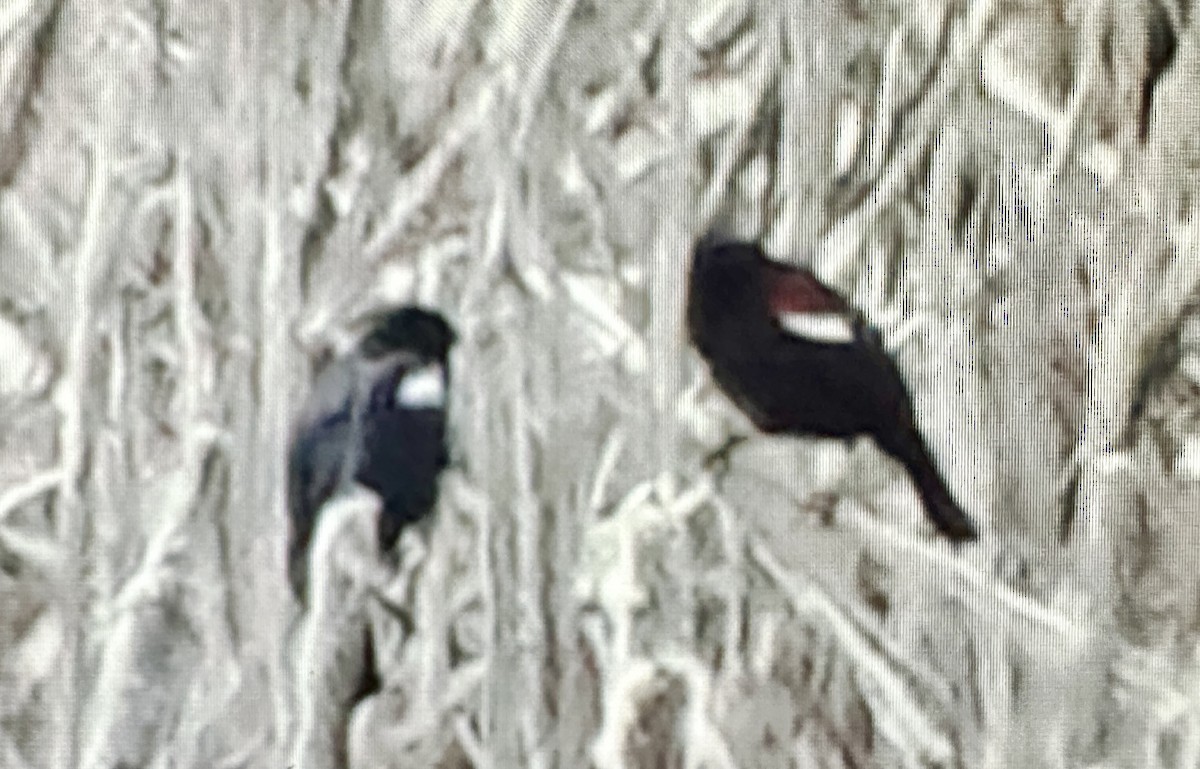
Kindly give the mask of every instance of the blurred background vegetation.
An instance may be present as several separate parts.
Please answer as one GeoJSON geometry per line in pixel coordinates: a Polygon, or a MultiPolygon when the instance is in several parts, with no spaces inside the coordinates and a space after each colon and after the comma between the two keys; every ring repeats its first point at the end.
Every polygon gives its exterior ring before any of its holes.
{"type": "Polygon", "coordinates": [[[1197,512],[1200,501],[1200,217],[1200,62],[1191,0],[658,0],[9,0],[0,10],[0,765],[7,767],[281,767],[478,767],[1147,767],[1179,769],[1200,765],[1200,609],[1197,512]],[[407,535],[395,585],[410,621],[372,604],[363,611],[384,686],[337,728],[311,653],[350,625],[310,623],[299,653],[284,575],[283,465],[289,425],[316,365],[366,310],[405,300],[439,307],[458,329],[452,468],[437,519],[407,535]],[[881,327],[911,385],[925,432],[956,493],[984,528],[983,542],[957,553],[932,538],[904,476],[874,448],[754,438],[715,476],[701,460],[746,423],[715,390],[682,336],[681,310],[691,239],[722,211],[784,261],[807,261],[881,327]]]}

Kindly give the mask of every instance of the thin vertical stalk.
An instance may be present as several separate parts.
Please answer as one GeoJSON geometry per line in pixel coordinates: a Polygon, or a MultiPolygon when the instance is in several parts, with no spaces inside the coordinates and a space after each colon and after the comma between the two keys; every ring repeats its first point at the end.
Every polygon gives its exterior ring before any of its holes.
{"type": "Polygon", "coordinates": [[[70,306],[63,311],[73,313],[67,336],[63,375],[54,397],[60,416],[59,445],[62,474],[56,534],[68,556],[67,594],[64,601],[67,627],[64,652],[66,663],[58,680],[61,711],[60,738],[53,750],[52,765],[68,769],[77,764],[84,700],[80,691],[83,633],[85,624],[83,595],[84,529],[82,494],[87,437],[84,422],[91,336],[94,319],[95,284],[104,256],[101,231],[111,175],[108,157],[103,149],[93,146],[91,153],[92,168],[87,191],[82,233],[70,267],[70,306]]]}

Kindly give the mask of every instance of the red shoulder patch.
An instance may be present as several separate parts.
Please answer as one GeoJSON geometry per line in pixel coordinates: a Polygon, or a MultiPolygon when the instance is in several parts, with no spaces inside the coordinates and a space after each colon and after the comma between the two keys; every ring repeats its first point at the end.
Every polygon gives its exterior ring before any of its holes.
{"type": "Polygon", "coordinates": [[[849,304],[835,292],[823,284],[813,273],[806,269],[789,267],[778,264],[767,263],[764,268],[768,305],[773,316],[777,317],[786,313],[844,313],[852,310],[849,304]]]}

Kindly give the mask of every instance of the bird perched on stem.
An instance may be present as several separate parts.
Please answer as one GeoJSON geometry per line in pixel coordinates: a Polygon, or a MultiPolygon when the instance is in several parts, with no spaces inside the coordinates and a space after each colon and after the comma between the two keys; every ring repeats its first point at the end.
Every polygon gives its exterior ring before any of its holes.
{"type": "Polygon", "coordinates": [[[914,483],[930,520],[942,535],[955,542],[977,538],[975,526],[954,499],[937,470],[917,426],[911,398],[877,331],[868,325],[861,314],[808,270],[786,266],[770,260],[755,243],[732,241],[711,233],[696,245],[687,302],[687,325],[691,341],[708,364],[717,384],[763,433],[846,439],[866,434],[904,466],[914,483]]]}
{"type": "Polygon", "coordinates": [[[324,503],[353,481],[377,493],[382,501],[377,533],[381,552],[391,551],[403,528],[429,514],[436,501],[439,475],[449,462],[446,446],[446,395],[449,383],[448,354],[457,337],[441,315],[409,305],[380,316],[351,353],[333,361],[319,375],[294,430],[288,466],[290,527],[288,576],[298,599],[304,604],[307,586],[309,549],[318,516],[324,503]]]}

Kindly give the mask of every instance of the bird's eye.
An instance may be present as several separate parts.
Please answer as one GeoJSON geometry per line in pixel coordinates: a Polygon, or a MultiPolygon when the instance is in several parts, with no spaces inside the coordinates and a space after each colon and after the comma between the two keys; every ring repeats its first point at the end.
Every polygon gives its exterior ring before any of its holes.
{"type": "Polygon", "coordinates": [[[395,390],[395,401],[397,406],[416,409],[421,408],[440,408],[445,405],[446,393],[445,372],[440,364],[430,364],[411,371],[402,376],[395,390]]]}

